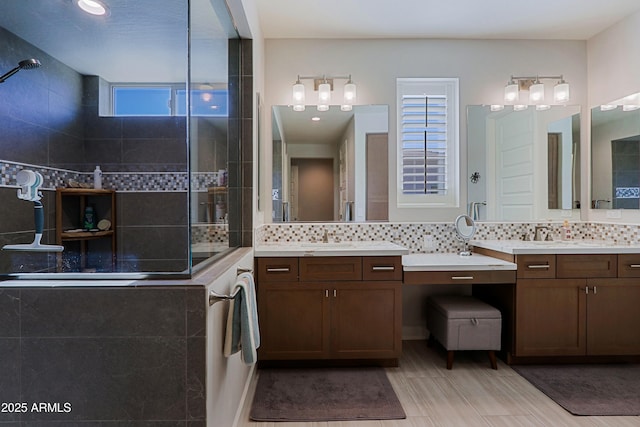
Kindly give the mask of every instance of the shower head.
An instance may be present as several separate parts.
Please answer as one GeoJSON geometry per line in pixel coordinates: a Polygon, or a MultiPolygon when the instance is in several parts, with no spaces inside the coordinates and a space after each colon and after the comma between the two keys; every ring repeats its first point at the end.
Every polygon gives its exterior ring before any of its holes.
{"type": "Polygon", "coordinates": [[[17,67],[16,67],[0,77],[0,83],[3,83],[7,79],[22,69],[27,70],[34,69],[40,67],[41,63],[36,59],[27,59],[19,62],[17,67]]]}
{"type": "Polygon", "coordinates": [[[41,65],[40,61],[32,58],[32,59],[23,60],[18,63],[18,67],[21,69],[26,69],[24,70],[39,68],[41,65]]]}

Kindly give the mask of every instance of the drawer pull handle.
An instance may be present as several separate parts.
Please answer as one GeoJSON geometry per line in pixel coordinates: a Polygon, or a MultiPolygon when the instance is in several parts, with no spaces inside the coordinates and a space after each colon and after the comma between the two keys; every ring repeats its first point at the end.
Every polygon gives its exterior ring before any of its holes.
{"type": "Polygon", "coordinates": [[[394,271],[396,267],[392,266],[372,266],[372,271],[394,271]]]}
{"type": "Polygon", "coordinates": [[[475,278],[472,276],[452,276],[451,279],[454,280],[472,280],[475,278]]]}
{"type": "Polygon", "coordinates": [[[267,272],[288,272],[290,271],[289,267],[285,267],[281,268],[267,268],[267,272]]]}
{"type": "Polygon", "coordinates": [[[633,269],[634,268],[640,268],[640,264],[630,264],[629,267],[633,269]]]}
{"type": "Polygon", "coordinates": [[[527,267],[530,269],[548,269],[550,266],[547,264],[543,264],[545,265],[528,265],[527,267]]]}

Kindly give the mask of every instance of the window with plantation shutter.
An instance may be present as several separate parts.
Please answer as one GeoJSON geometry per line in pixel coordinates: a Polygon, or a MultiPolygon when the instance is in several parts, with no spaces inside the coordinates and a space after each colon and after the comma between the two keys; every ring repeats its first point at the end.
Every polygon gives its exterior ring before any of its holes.
{"type": "Polygon", "coordinates": [[[458,139],[458,79],[403,78],[397,79],[398,133],[399,160],[398,177],[398,206],[431,206],[454,207],[459,205],[458,164],[459,158],[458,139]]]}

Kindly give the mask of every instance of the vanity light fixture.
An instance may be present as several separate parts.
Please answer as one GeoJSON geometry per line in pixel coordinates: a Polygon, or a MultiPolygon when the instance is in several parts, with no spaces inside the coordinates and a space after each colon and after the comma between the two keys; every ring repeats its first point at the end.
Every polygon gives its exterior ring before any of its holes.
{"type": "Polygon", "coordinates": [[[102,2],[98,0],[76,0],[77,6],[84,11],[92,15],[103,16],[108,14],[108,9],[106,5],[102,2]]]}
{"type": "Polygon", "coordinates": [[[351,111],[356,101],[356,86],[351,79],[351,75],[347,76],[298,76],[296,82],[293,86],[293,111],[305,111],[305,87],[301,80],[313,80],[314,84],[314,90],[318,92],[317,107],[318,111],[328,111],[331,103],[331,93],[334,88],[334,80],[348,80],[343,89],[343,100],[341,107],[341,111],[351,111]]]}
{"type": "Polygon", "coordinates": [[[556,80],[557,82],[553,88],[554,100],[555,103],[565,103],[569,101],[570,97],[570,91],[569,84],[564,80],[562,75],[554,76],[512,76],[504,89],[504,95],[505,103],[510,104],[515,104],[520,102],[520,91],[529,91],[529,103],[535,105],[544,105],[545,95],[545,85],[539,80],[556,80]]]}

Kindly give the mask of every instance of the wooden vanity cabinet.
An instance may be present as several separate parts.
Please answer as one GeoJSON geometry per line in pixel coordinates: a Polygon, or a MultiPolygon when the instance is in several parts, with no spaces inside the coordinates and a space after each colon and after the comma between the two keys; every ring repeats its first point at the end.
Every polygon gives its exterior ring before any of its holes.
{"type": "MultiPolygon", "coordinates": [[[[636,279],[615,277],[619,274],[618,256],[609,254],[577,254],[573,255],[542,255],[538,257],[555,257],[556,271],[554,278],[523,278],[520,274],[521,257],[517,257],[519,275],[516,287],[516,311],[515,356],[599,356],[640,355],[640,311],[637,307],[640,303],[640,284],[636,279]]],[[[620,255],[621,261],[625,261],[624,256],[620,255]]]]}
{"type": "Polygon", "coordinates": [[[392,359],[396,364],[401,352],[402,295],[401,290],[402,265],[400,256],[394,257],[321,257],[257,258],[258,283],[257,288],[258,311],[261,334],[260,360],[378,359],[392,359]],[[298,277],[292,279],[290,272],[295,270],[299,272],[298,277]],[[399,272],[399,280],[386,280],[397,276],[399,272]]]}

